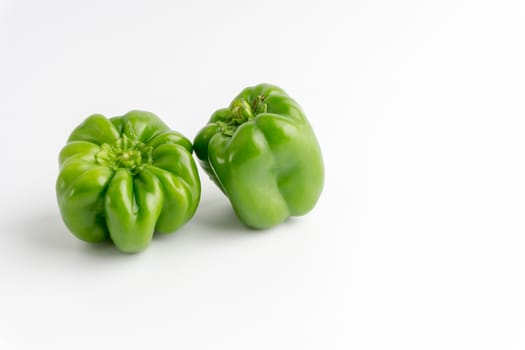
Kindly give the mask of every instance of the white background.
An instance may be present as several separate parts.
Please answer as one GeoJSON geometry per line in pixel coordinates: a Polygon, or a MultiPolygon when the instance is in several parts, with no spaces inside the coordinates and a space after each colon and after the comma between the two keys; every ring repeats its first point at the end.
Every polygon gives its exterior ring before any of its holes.
{"type": "Polygon", "coordinates": [[[270,1],[12,1],[0,1],[0,144],[2,164],[0,175],[0,349],[431,349],[525,349],[525,3],[521,1],[270,1]],[[72,129],[90,114],[121,115],[132,109],[151,110],[191,140],[215,109],[225,106],[243,87],[266,81],[281,86],[304,107],[323,149],[327,180],[319,203],[310,214],[264,232],[249,231],[238,222],[224,197],[204,175],[201,205],[192,221],[171,236],[157,237],[145,253],[124,255],[108,244],[87,245],[68,233],[59,216],[53,187],[58,172],[57,156],[72,129]]]}

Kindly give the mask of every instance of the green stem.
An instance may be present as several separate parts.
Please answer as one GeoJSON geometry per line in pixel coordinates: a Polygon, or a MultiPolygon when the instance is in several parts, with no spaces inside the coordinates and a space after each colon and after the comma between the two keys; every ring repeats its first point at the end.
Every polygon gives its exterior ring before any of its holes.
{"type": "Polygon", "coordinates": [[[260,95],[253,99],[251,106],[244,98],[239,98],[234,100],[230,105],[231,115],[231,119],[225,122],[219,122],[217,123],[219,126],[222,134],[228,136],[232,136],[237,128],[239,126],[248,121],[252,119],[259,114],[267,112],[267,104],[264,103],[265,96],[260,95]]]}
{"type": "Polygon", "coordinates": [[[239,125],[253,118],[252,110],[250,106],[246,100],[242,99],[236,99],[231,103],[230,108],[232,112],[232,122],[237,125],[239,125]]]}
{"type": "Polygon", "coordinates": [[[267,111],[267,104],[264,103],[265,96],[263,95],[258,95],[254,100],[253,102],[252,109],[254,111],[255,115],[257,115],[261,113],[266,113],[267,111]]]}
{"type": "Polygon", "coordinates": [[[123,168],[129,170],[132,174],[136,174],[142,169],[144,165],[152,162],[152,147],[146,145],[138,140],[131,138],[124,134],[119,140],[113,144],[103,144],[100,151],[96,155],[97,163],[103,165],[110,167],[114,170],[123,168]]]}

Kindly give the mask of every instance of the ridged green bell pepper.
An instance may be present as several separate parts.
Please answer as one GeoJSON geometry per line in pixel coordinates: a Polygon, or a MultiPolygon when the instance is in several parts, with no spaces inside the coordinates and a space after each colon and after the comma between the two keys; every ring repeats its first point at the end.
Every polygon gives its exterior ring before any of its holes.
{"type": "Polygon", "coordinates": [[[89,117],[73,131],[59,156],[60,170],[56,185],[57,198],[63,221],[72,233],[82,240],[89,242],[97,242],[109,239],[123,252],[138,252],[144,250],[149,244],[155,231],[167,234],[176,230],[193,216],[200,200],[200,182],[197,169],[192,156],[192,143],[180,133],[171,130],[154,114],[142,111],[132,111],[122,116],[108,119],[102,115],[96,114],[89,117]]]}
{"type": "Polygon", "coordinates": [[[220,109],[213,113],[208,123],[198,134],[194,140],[194,150],[203,168],[229,199],[237,216],[247,225],[254,228],[268,228],[280,223],[290,216],[304,215],[314,207],[322,191],[324,179],[324,167],[320,147],[312,129],[300,106],[280,88],[265,83],[243,90],[232,102],[228,108],[220,109]]]}

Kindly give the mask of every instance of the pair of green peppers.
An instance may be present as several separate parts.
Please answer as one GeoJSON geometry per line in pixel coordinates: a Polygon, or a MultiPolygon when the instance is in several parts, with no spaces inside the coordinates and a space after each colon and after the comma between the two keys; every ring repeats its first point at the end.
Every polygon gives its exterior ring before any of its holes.
{"type": "Polygon", "coordinates": [[[192,156],[194,149],[202,167],[228,198],[238,218],[249,227],[263,229],[277,225],[290,216],[304,215],[312,209],[320,196],[324,179],[324,169],[320,148],[313,131],[300,106],[280,88],[265,83],[243,90],[232,102],[229,107],[218,110],[212,115],[208,123],[195,137],[193,144],[181,134],[168,128],[155,114],[142,111],[132,111],[122,116],[108,119],[98,113],[89,117],[73,131],[59,156],[60,170],[56,185],[58,203],[63,220],[70,231],[80,239],[89,242],[98,242],[110,239],[122,252],[139,252],[148,247],[154,233],[173,233],[194,215],[200,200],[201,186],[197,168],[192,156]]]}

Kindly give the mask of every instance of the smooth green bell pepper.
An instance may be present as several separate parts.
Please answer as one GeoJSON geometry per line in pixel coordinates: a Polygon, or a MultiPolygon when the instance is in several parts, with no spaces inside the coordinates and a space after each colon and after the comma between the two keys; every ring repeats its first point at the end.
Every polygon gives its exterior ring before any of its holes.
{"type": "Polygon", "coordinates": [[[155,114],[142,111],[132,111],[124,115],[108,119],[102,115],[96,114],[89,117],[73,131],[59,156],[60,170],[56,185],[57,198],[63,221],[72,233],[82,240],[89,242],[97,242],[109,239],[123,252],[138,252],[147,248],[155,231],[166,234],[176,230],[193,216],[200,200],[200,182],[197,169],[192,156],[192,143],[178,132],[170,130],[155,114]]]}
{"type": "Polygon", "coordinates": [[[312,129],[300,106],[280,88],[265,83],[243,90],[232,102],[228,108],[220,109],[213,113],[208,123],[198,134],[194,140],[195,152],[203,168],[229,199],[235,212],[242,222],[253,228],[269,228],[282,222],[290,216],[304,215],[314,207],[322,191],[324,179],[324,168],[320,147],[312,129]]]}

